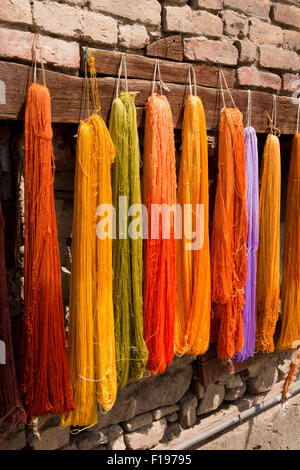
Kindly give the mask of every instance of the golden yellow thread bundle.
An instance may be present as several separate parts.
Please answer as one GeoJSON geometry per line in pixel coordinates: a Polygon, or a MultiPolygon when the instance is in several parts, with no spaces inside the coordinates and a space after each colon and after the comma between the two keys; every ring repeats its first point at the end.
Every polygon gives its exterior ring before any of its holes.
{"type": "Polygon", "coordinates": [[[256,304],[256,342],[255,346],[256,350],[269,353],[274,351],[274,343],[273,338],[278,318],[279,310],[280,278],[280,209],[281,187],[281,173],[280,146],[278,137],[269,133],[264,149],[262,165],[262,176],[260,190],[259,215],[260,234],[259,235],[259,246],[257,260],[257,281],[256,304]]]}
{"type": "MultiPolygon", "coordinates": [[[[187,100],[185,107],[182,134],[182,153],[177,198],[182,210],[184,227],[184,205],[188,204],[192,205],[193,216],[192,223],[194,232],[198,224],[198,229],[203,232],[203,245],[194,250],[188,249],[187,244],[191,244],[192,240],[185,238],[184,229],[182,239],[177,240],[176,265],[177,298],[175,332],[176,351],[179,356],[187,353],[195,355],[203,354],[207,349],[209,344],[211,301],[211,291],[209,237],[209,197],[208,174],[208,152],[205,114],[201,98],[190,95],[187,100]],[[197,218],[197,205],[204,205],[204,220],[197,218]]],[[[196,236],[200,238],[200,231],[196,236]]]]}
{"type": "Polygon", "coordinates": [[[112,269],[112,238],[100,239],[96,236],[97,208],[100,204],[112,204],[110,170],[114,155],[114,147],[105,124],[100,116],[94,115],[86,122],[81,121],[78,133],[75,182],[71,282],[70,303],[69,365],[76,410],[63,416],[62,421],[63,426],[89,426],[97,423],[97,400],[105,411],[111,409],[115,401],[117,389],[115,357],[113,304],[112,293],[113,274],[112,269]]]}
{"type": "Polygon", "coordinates": [[[300,339],[300,133],[298,133],[293,140],[288,183],[285,230],[281,296],[282,325],[280,338],[277,347],[279,349],[288,349],[292,347],[293,342],[300,339]]]}

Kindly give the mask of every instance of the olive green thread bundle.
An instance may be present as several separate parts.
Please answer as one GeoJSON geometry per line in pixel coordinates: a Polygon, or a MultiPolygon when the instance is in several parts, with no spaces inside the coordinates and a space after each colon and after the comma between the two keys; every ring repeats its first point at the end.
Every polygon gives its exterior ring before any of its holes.
{"type": "Polygon", "coordinates": [[[113,264],[114,278],[113,293],[115,324],[115,340],[118,387],[123,388],[129,380],[136,380],[142,377],[147,363],[148,353],[143,337],[143,301],[142,292],[143,274],[142,217],[141,210],[137,215],[141,237],[133,239],[128,234],[128,227],[134,217],[128,217],[128,208],[136,204],[141,205],[140,172],[140,154],[134,94],[127,92],[121,92],[119,96],[113,101],[110,120],[110,133],[116,149],[116,158],[112,170],[112,181],[113,205],[116,211],[116,237],[113,241],[113,264]],[[127,198],[127,210],[120,203],[120,197],[127,198]]]}

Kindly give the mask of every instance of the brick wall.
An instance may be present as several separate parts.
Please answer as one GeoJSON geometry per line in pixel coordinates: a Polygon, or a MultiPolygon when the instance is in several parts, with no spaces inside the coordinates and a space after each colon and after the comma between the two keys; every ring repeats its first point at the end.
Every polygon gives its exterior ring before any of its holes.
{"type": "Polygon", "coordinates": [[[148,45],[163,37],[177,35],[184,48],[178,47],[178,60],[197,61],[230,66],[236,68],[236,86],[279,92],[283,94],[291,94],[293,82],[297,79],[300,65],[299,55],[300,45],[300,0],[227,0],[141,0],[137,1],[131,0],[2,0],[0,4],[0,58],[13,60],[27,63],[31,61],[31,50],[34,32],[40,33],[44,56],[49,68],[57,67],[74,74],[79,73],[81,47],[88,45],[121,50],[137,50],[146,54],[148,45]]]}

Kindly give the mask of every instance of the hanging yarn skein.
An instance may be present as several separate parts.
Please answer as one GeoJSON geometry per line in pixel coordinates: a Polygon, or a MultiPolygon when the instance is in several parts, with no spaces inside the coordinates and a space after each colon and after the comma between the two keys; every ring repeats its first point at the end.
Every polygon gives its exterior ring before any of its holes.
{"type": "Polygon", "coordinates": [[[7,289],[5,258],[4,233],[4,220],[2,214],[2,208],[0,202],[0,425],[6,424],[0,435],[0,446],[5,438],[19,426],[25,423],[26,419],[26,415],[20,399],[16,374],[15,367],[13,348],[11,333],[11,325],[7,289]]]}
{"type": "Polygon", "coordinates": [[[166,204],[170,209],[176,201],[175,149],[172,112],[167,98],[161,94],[154,93],[156,71],[158,71],[159,81],[161,92],[164,85],[161,79],[158,60],[156,61],[151,95],[148,100],[146,108],[144,155],[143,188],[143,202],[148,211],[148,223],[149,233],[144,245],[144,336],[149,354],[147,366],[152,374],[162,373],[170,363],[174,355],[175,304],[176,300],[175,243],[175,216],[172,210],[167,221],[157,217],[157,208],[162,204],[166,204]],[[163,236],[162,226],[170,232],[163,236]]]}
{"type": "Polygon", "coordinates": [[[244,131],[246,158],[246,199],[248,226],[247,247],[247,280],[245,286],[245,301],[243,313],[243,329],[244,343],[242,351],[234,358],[237,362],[241,362],[253,355],[255,346],[255,318],[256,296],[256,276],[257,272],[256,259],[256,255],[258,247],[259,233],[259,185],[258,162],[258,157],[257,136],[255,130],[251,125],[251,93],[249,89],[248,94],[248,121],[247,126],[244,131]]]}
{"type": "Polygon", "coordinates": [[[97,423],[97,400],[105,411],[110,410],[115,402],[117,389],[115,356],[113,306],[112,293],[113,274],[112,269],[112,240],[109,230],[105,237],[97,237],[97,215],[106,215],[98,208],[111,206],[112,200],[110,170],[115,154],[114,147],[107,128],[102,118],[96,113],[100,111],[100,104],[93,56],[88,54],[86,65],[85,92],[85,100],[89,109],[89,90],[87,74],[87,63],[91,74],[91,87],[94,103],[93,115],[86,121],[81,121],[79,126],[77,140],[75,185],[74,202],[70,304],[69,360],[70,374],[76,410],[62,416],[62,425],[88,427],[97,423]]]}
{"type": "Polygon", "coordinates": [[[197,95],[197,89],[194,69],[189,67],[190,92],[185,105],[182,133],[182,149],[177,200],[181,207],[183,216],[183,227],[189,226],[196,236],[196,241],[192,241],[184,229],[182,239],[176,240],[176,275],[177,291],[175,337],[176,351],[177,355],[189,354],[196,355],[204,354],[209,345],[211,305],[210,251],[209,242],[209,196],[208,173],[208,151],[205,114],[201,99],[197,95]],[[191,70],[193,70],[195,83],[193,97],[191,81],[191,70]],[[186,214],[184,205],[190,205],[190,211],[186,214]],[[201,204],[204,210],[203,219],[199,211],[201,204]]]}
{"type": "MultiPolygon", "coordinates": [[[[243,345],[243,321],[242,314],[244,303],[244,288],[247,278],[247,269],[246,246],[247,235],[246,184],[245,149],[242,113],[236,108],[225,108],[224,93],[222,88],[224,106],[221,112],[219,131],[219,171],[212,231],[211,254],[211,263],[213,315],[211,328],[211,342],[217,341],[217,353],[220,359],[231,359],[236,352],[241,352],[243,345]]],[[[222,75],[227,87],[225,78],[220,70],[220,80],[222,75]]],[[[228,91],[235,107],[233,99],[227,86],[228,91]]]]}
{"type": "Polygon", "coordinates": [[[117,367],[118,387],[123,388],[129,380],[136,380],[142,377],[148,357],[148,353],[143,336],[143,259],[141,191],[140,186],[140,155],[135,103],[135,94],[128,92],[125,54],[122,53],[117,90],[117,95],[112,105],[109,130],[116,149],[116,156],[112,171],[112,183],[113,205],[116,211],[116,238],[113,242],[113,291],[115,326],[116,361],[117,367]],[[128,232],[129,219],[139,225],[139,237],[132,237],[128,232]],[[126,91],[119,94],[120,80],[123,62],[124,62],[126,85],[126,91]],[[128,217],[127,210],[135,205],[139,205],[140,215],[136,218],[128,217]]]}
{"type": "Polygon", "coordinates": [[[259,245],[257,257],[257,281],[256,304],[256,333],[255,350],[270,353],[274,351],[274,343],[273,339],[279,312],[280,278],[280,211],[281,189],[281,172],[280,149],[279,139],[276,134],[281,132],[276,128],[276,96],[274,95],[272,119],[270,119],[270,132],[267,138],[263,154],[261,183],[260,188],[259,213],[259,245]]]}
{"type": "Polygon", "coordinates": [[[24,275],[24,308],[21,383],[21,395],[28,419],[50,413],[59,414],[74,408],[71,392],[67,359],[63,307],[61,289],[60,263],[53,189],[54,173],[54,160],[52,144],[51,111],[50,95],[44,81],[44,86],[34,82],[28,90],[25,113],[25,252],[24,275]]]}
{"type": "Polygon", "coordinates": [[[300,100],[298,108],[297,133],[293,140],[288,181],[287,196],[285,231],[283,261],[282,275],[281,298],[282,326],[279,341],[277,345],[277,349],[290,349],[295,341],[300,340],[300,144],[299,121],[300,100]]]}

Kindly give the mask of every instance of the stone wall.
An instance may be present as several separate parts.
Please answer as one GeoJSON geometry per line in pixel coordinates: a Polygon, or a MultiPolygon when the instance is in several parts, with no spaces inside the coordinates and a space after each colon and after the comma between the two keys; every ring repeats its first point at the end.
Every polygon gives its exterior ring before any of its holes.
{"type": "Polygon", "coordinates": [[[298,53],[300,49],[300,4],[299,0],[220,0],[138,0],[113,0],[2,0],[0,4],[0,58],[13,60],[27,63],[31,61],[33,36],[35,32],[40,33],[40,42],[43,49],[43,54],[48,67],[63,69],[73,74],[79,74],[80,58],[80,48],[87,45],[122,50],[139,50],[143,53],[153,51],[153,42],[160,38],[177,35],[182,44],[176,47],[177,60],[198,61],[230,66],[236,68],[236,85],[240,87],[249,87],[271,90],[285,94],[292,91],[293,82],[297,79],[300,65],[298,53]]]}
{"type": "MultiPolygon", "coordinates": [[[[218,412],[218,419],[232,406],[240,410],[246,409],[261,401],[272,388],[281,389],[283,380],[289,368],[291,354],[282,352],[267,356],[262,360],[253,362],[248,368],[237,374],[223,374],[215,383],[205,386],[199,380],[197,372],[198,367],[196,358],[187,358],[175,359],[169,368],[161,375],[144,378],[136,382],[132,382],[118,393],[117,401],[113,409],[107,414],[99,414],[99,421],[97,425],[78,434],[69,436],[69,429],[59,428],[59,417],[54,416],[37,420],[35,429],[27,433],[27,445],[37,450],[51,450],[55,449],[66,450],[144,450],[152,448],[166,449],[170,441],[189,430],[204,428],[207,422],[212,426],[214,414],[218,412]]],[[[23,449],[26,444],[24,429],[20,429],[11,435],[1,449],[23,449]]]]}

